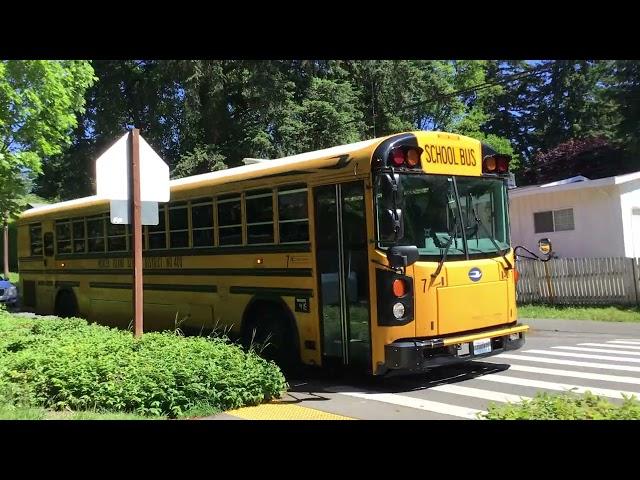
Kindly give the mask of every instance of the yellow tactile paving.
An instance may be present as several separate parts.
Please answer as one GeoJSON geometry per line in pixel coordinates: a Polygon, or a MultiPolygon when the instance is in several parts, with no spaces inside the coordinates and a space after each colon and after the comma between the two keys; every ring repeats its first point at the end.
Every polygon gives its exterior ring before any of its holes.
{"type": "Polygon", "coordinates": [[[235,410],[225,412],[226,414],[249,420],[353,420],[352,418],[334,414],[314,409],[283,403],[267,403],[258,406],[246,407],[235,410]]]}

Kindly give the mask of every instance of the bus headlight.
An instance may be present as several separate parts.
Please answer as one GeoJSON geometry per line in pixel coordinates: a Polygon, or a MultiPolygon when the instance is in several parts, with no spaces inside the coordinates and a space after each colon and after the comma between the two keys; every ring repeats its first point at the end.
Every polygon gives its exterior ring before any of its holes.
{"type": "Polygon", "coordinates": [[[399,302],[393,305],[393,314],[396,319],[398,319],[402,318],[405,314],[405,308],[403,304],[399,302]]]}

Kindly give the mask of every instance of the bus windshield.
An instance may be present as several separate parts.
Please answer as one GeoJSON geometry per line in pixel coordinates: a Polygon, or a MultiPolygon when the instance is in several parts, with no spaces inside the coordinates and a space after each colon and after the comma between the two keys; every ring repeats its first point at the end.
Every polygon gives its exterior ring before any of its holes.
{"type": "MultiPolygon", "coordinates": [[[[452,260],[466,258],[467,251],[470,256],[487,254],[495,255],[500,253],[496,246],[501,250],[509,249],[506,185],[502,179],[418,174],[405,174],[400,176],[403,194],[402,204],[404,228],[404,237],[397,242],[398,245],[414,245],[418,247],[421,256],[441,256],[448,244],[447,258],[452,260]],[[464,228],[466,239],[466,252],[462,233],[464,228]]],[[[377,189],[377,197],[381,199],[381,190],[377,189]]],[[[384,242],[381,247],[388,246],[388,242],[384,242]]],[[[379,209],[382,202],[376,202],[379,209]]]]}

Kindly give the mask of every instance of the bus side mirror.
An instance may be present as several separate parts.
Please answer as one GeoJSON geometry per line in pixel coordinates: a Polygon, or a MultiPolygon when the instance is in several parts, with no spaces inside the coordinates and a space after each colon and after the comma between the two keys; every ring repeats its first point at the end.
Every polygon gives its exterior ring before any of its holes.
{"type": "Polygon", "coordinates": [[[382,200],[386,209],[396,209],[400,207],[403,197],[402,185],[399,174],[393,174],[385,173],[379,175],[379,191],[382,195],[382,200]]]}
{"type": "Polygon", "coordinates": [[[552,252],[552,245],[551,241],[547,238],[543,238],[538,241],[538,247],[541,253],[548,255],[552,252]]]}
{"type": "Polygon", "coordinates": [[[380,240],[384,242],[395,242],[404,237],[404,224],[403,213],[401,209],[389,209],[385,208],[379,218],[379,223],[378,227],[380,235],[380,240]]]}
{"type": "Polygon", "coordinates": [[[409,266],[415,263],[419,258],[419,251],[417,246],[395,246],[388,249],[387,254],[387,258],[391,267],[394,268],[401,268],[409,266]]]}

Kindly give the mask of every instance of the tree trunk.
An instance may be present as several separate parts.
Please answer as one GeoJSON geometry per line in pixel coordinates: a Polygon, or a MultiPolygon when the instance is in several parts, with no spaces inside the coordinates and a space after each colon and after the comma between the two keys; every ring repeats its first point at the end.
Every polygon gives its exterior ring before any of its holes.
{"type": "Polygon", "coordinates": [[[3,256],[4,274],[4,278],[8,280],[9,276],[9,248],[8,225],[8,220],[6,214],[3,220],[3,256]]]}

